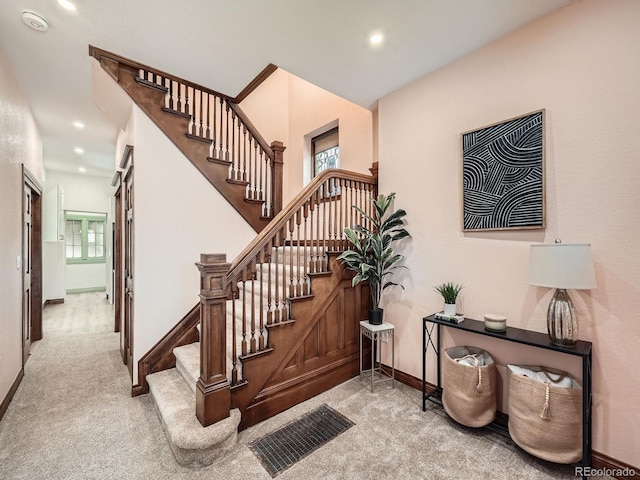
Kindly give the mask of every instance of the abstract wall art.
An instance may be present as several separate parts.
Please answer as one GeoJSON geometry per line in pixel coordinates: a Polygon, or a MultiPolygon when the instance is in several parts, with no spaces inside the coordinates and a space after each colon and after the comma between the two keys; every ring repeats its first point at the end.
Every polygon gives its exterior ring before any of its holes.
{"type": "Polygon", "coordinates": [[[544,110],[541,110],[462,134],[463,166],[463,231],[522,229],[539,229],[545,227],[544,150],[544,110]]]}

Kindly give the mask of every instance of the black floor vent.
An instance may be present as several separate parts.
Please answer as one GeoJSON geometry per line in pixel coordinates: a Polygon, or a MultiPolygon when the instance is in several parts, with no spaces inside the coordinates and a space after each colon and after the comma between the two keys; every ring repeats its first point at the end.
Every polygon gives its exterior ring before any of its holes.
{"type": "Polygon", "coordinates": [[[319,407],[276,431],[261,438],[248,445],[273,478],[295,463],[354,425],[351,421],[325,404],[319,407]]]}

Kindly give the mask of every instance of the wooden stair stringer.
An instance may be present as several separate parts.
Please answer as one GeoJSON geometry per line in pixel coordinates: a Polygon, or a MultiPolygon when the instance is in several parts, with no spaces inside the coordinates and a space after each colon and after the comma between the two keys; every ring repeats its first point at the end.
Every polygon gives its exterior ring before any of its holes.
{"type": "Polygon", "coordinates": [[[351,286],[352,273],[346,271],[335,259],[336,255],[330,254],[330,274],[312,275],[312,295],[301,299],[294,299],[291,303],[291,315],[294,321],[282,326],[277,325],[269,326],[269,346],[273,348],[272,354],[249,359],[243,363],[244,378],[248,381],[245,386],[232,392],[232,408],[239,408],[243,414],[240,429],[244,429],[346,381],[359,373],[359,321],[367,318],[370,296],[366,285],[351,286]],[[339,348],[331,350],[322,347],[328,338],[335,338],[327,333],[329,322],[335,328],[342,316],[342,335],[333,335],[338,339],[339,348]],[[346,308],[345,296],[350,296],[350,308],[346,308]],[[324,331],[326,339],[320,338],[324,331]]]}
{"type": "Polygon", "coordinates": [[[165,94],[160,90],[145,86],[136,81],[137,70],[124,64],[119,64],[117,79],[118,83],[139,107],[185,156],[195,167],[220,193],[251,226],[258,234],[272,219],[262,217],[262,205],[255,202],[245,201],[246,188],[241,185],[228,182],[228,166],[221,163],[209,161],[210,151],[210,145],[199,140],[195,140],[187,137],[189,118],[172,114],[163,110],[165,94]]]}

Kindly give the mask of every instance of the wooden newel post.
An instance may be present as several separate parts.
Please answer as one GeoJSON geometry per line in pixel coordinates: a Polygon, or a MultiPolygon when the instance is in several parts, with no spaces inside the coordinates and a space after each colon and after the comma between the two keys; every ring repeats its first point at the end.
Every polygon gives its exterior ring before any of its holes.
{"type": "Polygon", "coordinates": [[[273,207],[272,216],[274,216],[282,210],[283,204],[283,199],[282,195],[283,187],[283,153],[286,148],[282,142],[278,141],[273,141],[270,146],[274,153],[274,159],[272,167],[272,193],[273,207]]]}
{"type": "Polygon", "coordinates": [[[201,278],[200,305],[200,326],[201,330],[200,341],[200,376],[196,385],[196,415],[201,424],[205,427],[230,416],[231,401],[229,381],[226,377],[226,306],[227,296],[225,278],[230,266],[226,261],[226,254],[202,254],[200,261],[196,265],[199,269],[201,278]]]}

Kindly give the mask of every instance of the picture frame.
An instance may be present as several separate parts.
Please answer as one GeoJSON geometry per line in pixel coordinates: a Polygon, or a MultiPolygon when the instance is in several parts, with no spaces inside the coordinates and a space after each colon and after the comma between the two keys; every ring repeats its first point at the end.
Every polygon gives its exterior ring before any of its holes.
{"type": "Polygon", "coordinates": [[[528,229],[545,229],[545,148],[544,141],[545,109],[540,109],[520,116],[462,133],[462,167],[463,197],[462,228],[464,232],[473,231],[528,229]]]}

